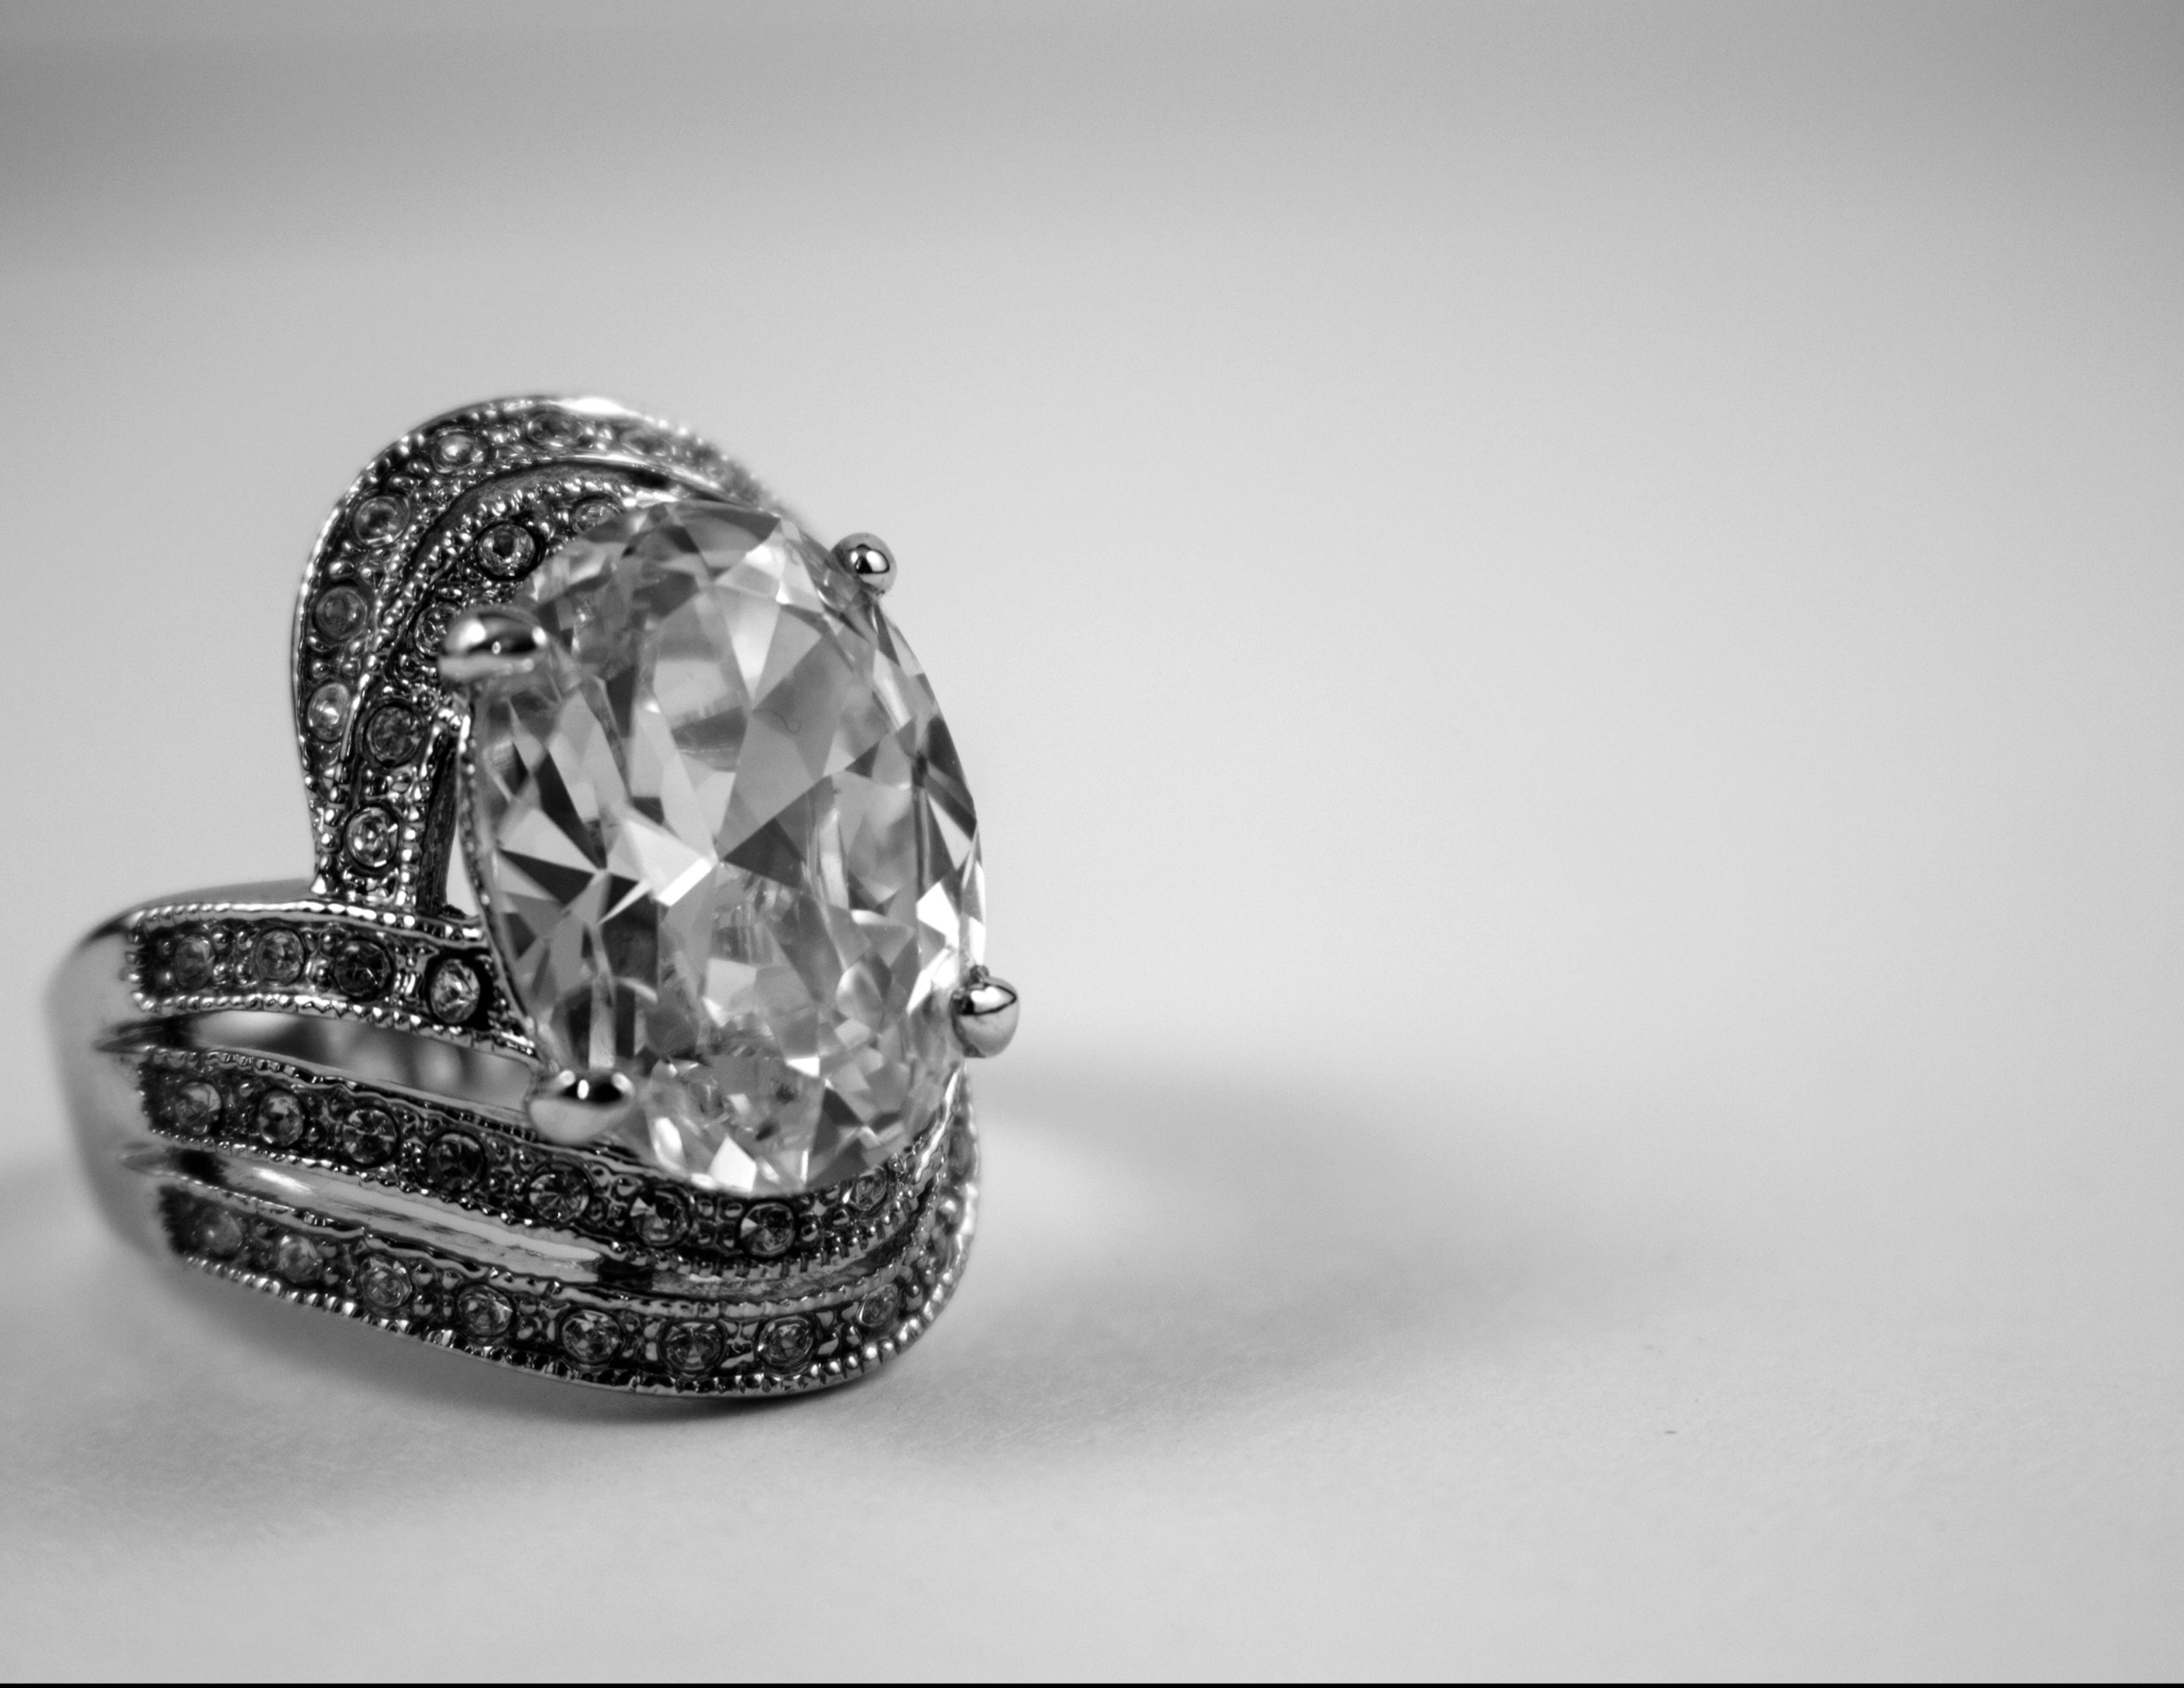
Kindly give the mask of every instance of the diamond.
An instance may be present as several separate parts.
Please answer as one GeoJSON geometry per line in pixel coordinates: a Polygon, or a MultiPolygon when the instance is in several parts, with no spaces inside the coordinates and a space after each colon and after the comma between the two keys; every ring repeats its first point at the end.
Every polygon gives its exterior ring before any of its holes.
{"type": "Polygon", "coordinates": [[[394,855],[398,835],[393,816],[384,809],[368,807],[359,811],[348,823],[344,835],[347,850],[351,859],[365,868],[376,870],[387,866],[394,855]]]}
{"type": "Polygon", "coordinates": [[[647,1247],[659,1248],[671,1246],[682,1236],[690,1223],[690,1210],[688,1200],[674,1189],[655,1188],[641,1192],[629,1202],[628,1213],[631,1232],[647,1247]]]}
{"type": "Polygon", "coordinates": [[[426,1151],[426,1168],[433,1182],[446,1189],[460,1190],[474,1186],[484,1172],[485,1152],[477,1140],[463,1133],[448,1132],[436,1138],[426,1151]]]}
{"type": "Polygon", "coordinates": [[[620,1348],[622,1333],[617,1322],[610,1315],[593,1310],[582,1309],[569,1313],[563,1321],[559,1338],[564,1351],[577,1364],[589,1368],[601,1365],[612,1358],[620,1348]]]}
{"type": "Polygon", "coordinates": [[[577,505],[572,512],[571,519],[573,529],[579,533],[583,533],[616,519],[622,514],[621,506],[610,498],[597,498],[586,500],[577,505]]]}
{"type": "Polygon", "coordinates": [[[342,1148],[346,1156],[359,1165],[368,1167],[381,1165],[393,1157],[399,1142],[398,1128],[391,1115],[383,1109],[366,1106],[354,1110],[343,1124],[341,1134],[342,1148]]]}
{"type": "Polygon", "coordinates": [[[316,688],[306,708],[307,724],[312,735],[323,742],[338,738],[346,724],[351,703],[349,688],[339,680],[331,680],[316,688]]]}
{"type": "Polygon", "coordinates": [[[293,984],[302,975],[306,955],[301,937],[290,928],[277,926],[267,928],[258,935],[252,947],[252,957],[259,978],[276,984],[293,984]]]}
{"type": "Polygon", "coordinates": [[[488,530],[476,543],[476,554],[479,566],[487,573],[500,579],[515,579],[529,571],[537,555],[537,543],[528,530],[515,523],[501,523],[488,530]]]}
{"type": "Polygon", "coordinates": [[[734,1194],[794,1193],[855,1178],[905,1146],[938,1115],[961,1056],[949,1024],[949,995],[983,947],[983,901],[975,816],[949,733],[920,665],[875,601],[787,520],[732,504],[694,499],[617,515],[552,553],[515,594],[549,634],[542,661],[482,685],[474,709],[473,821],[483,901],[545,1057],[571,1072],[621,1071],[638,1084],[642,1110],[616,1131],[662,1171],[734,1194]]]}
{"type": "Polygon", "coordinates": [[[547,1224],[570,1225],[582,1217],[588,1204],[589,1190],[582,1175],[569,1168],[554,1167],[537,1174],[526,1189],[531,1210],[547,1224]]]}
{"type": "Polygon", "coordinates": [[[178,939],[174,944],[171,955],[171,969],[176,985],[187,990],[199,988],[211,982],[214,968],[214,953],[210,939],[200,933],[192,933],[178,939]]]}
{"type": "Polygon", "coordinates": [[[376,547],[395,537],[408,519],[407,507],[400,499],[382,493],[366,499],[357,507],[350,520],[353,535],[364,545],[376,547]]]}
{"type": "Polygon", "coordinates": [[[221,1100],[219,1090],[212,1084],[199,1080],[177,1085],[170,1098],[170,1119],[174,1129],[189,1135],[201,1135],[209,1129],[220,1115],[221,1100]]]}
{"type": "Polygon", "coordinates": [[[900,1307],[900,1294],[893,1283],[881,1286],[866,1295],[858,1306],[855,1316],[857,1323],[867,1329],[877,1330],[894,1323],[900,1307]]]}
{"type": "Polygon", "coordinates": [[[796,1228],[794,1216],[789,1208],[779,1203],[764,1203],[754,1206],[745,1214],[739,1228],[739,1237],[745,1250],[758,1258],[772,1258],[785,1253],[795,1240],[796,1228]]]}
{"type": "Polygon", "coordinates": [[[202,1211],[197,1224],[197,1240],[199,1250],[208,1255],[222,1258],[232,1256],[242,1248],[244,1239],[241,1224],[234,1214],[222,1208],[209,1207],[202,1211]]]}
{"type": "Polygon", "coordinates": [[[423,737],[423,724],[416,711],[401,705],[388,705],[374,710],[366,725],[364,741],[374,759],[388,766],[407,762],[417,751],[423,737]]]}
{"type": "Polygon", "coordinates": [[[292,1147],[302,1139],[307,1124],[304,1110],[297,1097],[285,1089],[270,1089],[258,1100],[253,1117],[258,1134],[268,1144],[276,1147],[292,1147]]]}
{"type": "Polygon", "coordinates": [[[436,465],[443,469],[454,469],[467,466],[479,460],[484,455],[484,448],[476,436],[461,430],[450,430],[437,436],[432,442],[432,454],[436,465]]]}
{"type": "Polygon", "coordinates": [[[884,1168],[875,1168],[855,1179],[848,1190],[847,1200],[850,1206],[857,1214],[868,1215],[885,1203],[890,1186],[889,1178],[884,1168]]]}
{"type": "Polygon", "coordinates": [[[726,1345],[719,1326],[711,1323],[685,1322],[669,1325],[660,1336],[660,1358],[670,1368],[688,1374],[697,1374],[710,1369],[718,1362],[726,1345]]]}
{"type": "Polygon", "coordinates": [[[343,944],[334,955],[331,969],[332,982],[345,994],[359,1000],[370,1000],[384,993],[392,978],[392,962],[385,949],[370,939],[355,939],[343,944]]]}
{"type": "Polygon", "coordinates": [[[356,1286],[362,1299],[381,1312],[394,1312],[408,1302],[413,1289],[407,1272],[395,1261],[376,1255],[368,1259],[359,1270],[356,1286]]]}
{"type": "Polygon", "coordinates": [[[456,1300],[457,1318],[465,1333],[476,1339],[490,1340],[505,1334],[513,1322],[514,1310],[510,1300],[498,1290],[483,1285],[471,1285],[462,1291],[456,1300]]]}
{"type": "Polygon", "coordinates": [[[315,1248],[309,1239],[299,1234],[289,1234],[282,1237],[276,1251],[275,1268],[281,1277],[297,1285],[316,1281],[320,1273],[320,1261],[315,1248]]]}
{"type": "Polygon", "coordinates": [[[809,1321],[800,1317],[788,1317],[771,1321],[760,1329],[755,1349],[763,1365],[774,1371],[794,1370],[810,1358],[815,1345],[814,1332],[809,1321]]]}
{"type": "Polygon", "coordinates": [[[364,597],[355,588],[345,584],[332,587],[320,596],[313,611],[313,621],[321,635],[336,643],[344,642],[363,628],[368,617],[369,607],[364,597]]]}
{"type": "Polygon", "coordinates": [[[432,975],[427,991],[427,1003],[435,1017],[446,1024],[460,1024],[468,1021],[476,1011],[481,998],[481,986],[477,976],[470,966],[460,960],[450,959],[443,962],[432,975]]]}

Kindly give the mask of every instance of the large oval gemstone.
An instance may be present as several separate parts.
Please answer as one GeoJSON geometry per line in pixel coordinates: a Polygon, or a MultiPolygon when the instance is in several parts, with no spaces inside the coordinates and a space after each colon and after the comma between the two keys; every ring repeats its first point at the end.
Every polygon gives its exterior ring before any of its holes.
{"type": "Polygon", "coordinates": [[[947,729],[921,666],[872,597],[788,520],[742,506],[695,499],[644,509],[593,529],[545,560],[518,594],[550,635],[538,663],[483,683],[474,701],[471,822],[480,900],[546,1061],[575,1072],[620,1071],[638,1083],[643,1112],[616,1128],[661,1168],[727,1191],[787,1193],[851,1178],[905,1145],[937,1117],[961,1058],[950,1027],[950,994],[983,950],[982,883],[975,814],[947,729]]]}

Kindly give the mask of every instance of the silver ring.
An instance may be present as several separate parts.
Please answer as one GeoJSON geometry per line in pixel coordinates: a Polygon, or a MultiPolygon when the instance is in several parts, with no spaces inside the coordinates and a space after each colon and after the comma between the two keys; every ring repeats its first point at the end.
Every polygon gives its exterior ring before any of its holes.
{"type": "Polygon", "coordinates": [[[889,548],[866,533],[823,548],[745,471],[693,434],[599,399],[514,398],[443,415],[382,451],[334,510],[307,565],[292,640],[295,721],[316,847],[312,880],[206,891],[131,909],[79,944],[53,983],[51,1017],[80,1145],[103,1206],[125,1235],[221,1279],[479,1357],[593,1385],[715,1396],[800,1391],[860,1377],[917,1340],[946,1303],[963,1269],[977,1209],[978,1152],[964,1065],[1006,1047],[1017,1019],[1016,992],[985,971],[978,824],[952,741],[923,672],[879,602],[896,577],[889,548]]]}

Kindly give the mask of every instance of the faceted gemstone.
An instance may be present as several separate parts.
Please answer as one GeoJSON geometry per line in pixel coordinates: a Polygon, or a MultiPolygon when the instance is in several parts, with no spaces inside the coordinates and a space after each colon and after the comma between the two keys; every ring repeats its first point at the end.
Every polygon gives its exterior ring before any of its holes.
{"type": "Polygon", "coordinates": [[[484,1150],[476,1139],[463,1133],[448,1132],[434,1139],[426,1153],[426,1167],[433,1182],[443,1189],[460,1191],[476,1184],[485,1168],[484,1150]]]}
{"type": "Polygon", "coordinates": [[[884,1169],[877,1168],[859,1177],[851,1185],[846,1195],[850,1209],[860,1214],[869,1214],[883,1205],[886,1200],[889,1188],[889,1178],[884,1169]]]}
{"type": "Polygon", "coordinates": [[[526,1191],[532,1212],[549,1224],[570,1225],[582,1217],[588,1203],[588,1190],[583,1178],[571,1169],[555,1167],[538,1173],[531,1182],[526,1191]]]}
{"type": "Polygon", "coordinates": [[[362,1300],[382,1312],[396,1311],[408,1301],[413,1289],[407,1273],[397,1262],[376,1255],[366,1261],[358,1273],[357,1287],[362,1300]]]}
{"type": "Polygon", "coordinates": [[[357,939],[346,943],[335,953],[331,971],[333,983],[345,994],[360,1000],[369,1000],[383,994],[392,978],[392,962],[385,949],[370,939],[357,939]]]}
{"type": "Polygon", "coordinates": [[[620,1070],[638,1084],[642,1107],[616,1130],[662,1170],[735,1194],[791,1193],[855,1178],[904,1146],[937,1117],[961,1057],[949,1023],[949,995],[983,944],[976,817],[948,731],[921,667],[875,600],[787,520],[725,502],[686,501],[615,516],[552,553],[515,594],[549,633],[540,661],[482,686],[476,706],[473,821],[488,914],[546,1060],[567,1071],[620,1070]]]}
{"type": "Polygon", "coordinates": [[[649,1247],[669,1247],[681,1238],[689,1224],[690,1209],[687,1199],[671,1189],[655,1189],[641,1192],[630,1201],[628,1213],[631,1229],[639,1241],[649,1247]]]}
{"type": "Polygon", "coordinates": [[[809,1320],[794,1316],[772,1320],[760,1329],[755,1347],[760,1361],[770,1369],[778,1371],[794,1370],[811,1357],[815,1344],[815,1335],[809,1320]]]}
{"type": "Polygon", "coordinates": [[[883,1285],[868,1294],[859,1305],[855,1316],[858,1323],[869,1330],[878,1330],[893,1323],[899,1309],[900,1295],[895,1285],[889,1284],[883,1285]]]}
{"type": "Polygon", "coordinates": [[[210,982],[214,969],[214,954],[210,940],[201,934],[192,933],[177,939],[173,948],[171,965],[175,983],[184,989],[196,989],[210,982]]]}
{"type": "Polygon", "coordinates": [[[578,1364],[588,1367],[600,1365],[613,1357],[621,1344],[621,1329],[615,1319],[604,1312],[587,1309],[570,1312],[562,1323],[560,1339],[565,1352],[578,1364]]]}
{"type": "Polygon", "coordinates": [[[515,523],[500,523],[488,530],[478,541],[476,552],[479,566],[489,574],[503,579],[515,579],[528,571],[537,554],[537,543],[528,530],[515,523]]]}
{"type": "Polygon", "coordinates": [[[423,724],[416,711],[399,705],[389,705],[375,710],[367,723],[365,734],[366,747],[374,758],[383,765],[397,766],[413,757],[422,741],[423,724]]]}
{"type": "Polygon", "coordinates": [[[308,724],[313,736],[325,742],[338,738],[346,724],[351,700],[348,687],[340,680],[331,680],[318,687],[313,694],[306,710],[308,724]]]}
{"type": "Polygon", "coordinates": [[[356,1109],[343,1123],[341,1134],[342,1148],[348,1157],[358,1164],[368,1167],[382,1164],[393,1157],[398,1143],[398,1129],[393,1118],[383,1109],[368,1106],[356,1109]]]}
{"type": "Polygon", "coordinates": [[[315,1246],[308,1238],[293,1233],[281,1237],[276,1251],[275,1268],[281,1276],[292,1284],[302,1284],[315,1281],[320,1273],[320,1261],[315,1246]]]}
{"type": "Polygon", "coordinates": [[[287,984],[294,983],[302,975],[305,956],[302,939],[296,932],[283,927],[271,927],[259,933],[251,950],[258,977],[271,983],[287,984]]]}
{"type": "Polygon", "coordinates": [[[240,1223],[234,1214],[224,1209],[214,1207],[204,1210],[198,1222],[197,1236],[198,1249],[209,1255],[223,1258],[235,1255],[242,1245],[243,1234],[240,1223]]]}
{"type": "Polygon", "coordinates": [[[444,1023],[457,1024],[468,1021],[476,1010],[481,994],[480,981],[471,967],[460,960],[450,959],[443,962],[432,976],[427,989],[427,1002],[434,1016],[444,1023]]]}
{"type": "Polygon", "coordinates": [[[269,1089],[258,1101],[254,1115],[257,1130],[265,1141],[275,1147],[292,1147],[303,1137],[306,1123],[304,1110],[297,1097],[285,1089],[269,1089]]]}
{"type": "Polygon", "coordinates": [[[462,1291],[456,1301],[457,1318],[465,1331],[475,1339],[493,1340],[505,1334],[513,1321],[513,1306],[507,1297],[496,1290],[482,1285],[471,1285],[462,1291]]]}
{"type": "Polygon", "coordinates": [[[470,465],[482,458],[484,448],[476,436],[460,430],[450,430],[437,436],[432,442],[432,454],[436,465],[445,469],[454,469],[470,465]]]}
{"type": "Polygon", "coordinates": [[[386,810],[370,806],[359,811],[349,821],[344,834],[348,855],[361,866],[374,870],[384,867],[393,860],[397,843],[397,830],[393,818],[386,810]]]}
{"type": "Polygon", "coordinates": [[[367,499],[358,506],[352,517],[352,530],[357,538],[368,546],[376,546],[393,538],[401,528],[408,517],[407,507],[399,498],[383,494],[367,499]]]}
{"type": "Polygon", "coordinates": [[[220,1113],[221,1099],[218,1089],[201,1080],[180,1084],[171,1095],[170,1117],[175,1129],[191,1135],[200,1135],[209,1129],[220,1113]]]}
{"type": "Polygon", "coordinates": [[[745,1250],[759,1258],[772,1258],[785,1253],[795,1239],[795,1218],[790,1208],[777,1203],[763,1203],[750,1208],[739,1226],[739,1238],[745,1250]]]}
{"type": "Polygon", "coordinates": [[[671,1369],[694,1375],[708,1370],[717,1362],[726,1345],[719,1326],[707,1323],[686,1322],[670,1324],[661,1334],[660,1340],[661,1358],[671,1369]]]}
{"type": "Polygon", "coordinates": [[[345,641],[364,628],[370,610],[363,595],[355,588],[345,584],[332,587],[319,598],[313,612],[313,621],[322,636],[337,643],[345,641]]]}

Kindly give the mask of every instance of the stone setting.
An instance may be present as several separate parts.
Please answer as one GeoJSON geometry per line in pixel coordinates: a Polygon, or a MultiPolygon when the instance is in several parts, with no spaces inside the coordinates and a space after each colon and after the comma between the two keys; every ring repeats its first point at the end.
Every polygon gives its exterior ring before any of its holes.
{"type": "Polygon", "coordinates": [[[948,731],[921,667],[873,598],[785,518],[722,500],[693,499],[618,514],[588,528],[542,561],[511,601],[546,630],[543,653],[525,669],[482,681],[474,701],[469,806],[472,861],[493,938],[543,1058],[566,1072],[621,1072],[638,1086],[640,1110],[610,1128],[649,1162],[703,1188],[746,1195],[794,1193],[858,1178],[938,1118],[962,1056],[950,1027],[950,997],[983,950],[983,894],[975,814],[948,731]]]}

